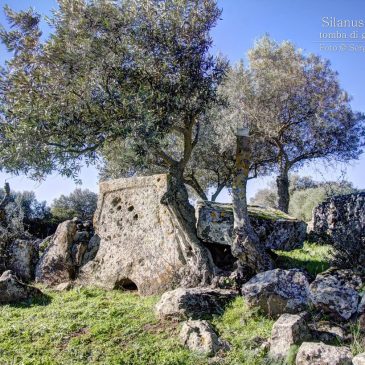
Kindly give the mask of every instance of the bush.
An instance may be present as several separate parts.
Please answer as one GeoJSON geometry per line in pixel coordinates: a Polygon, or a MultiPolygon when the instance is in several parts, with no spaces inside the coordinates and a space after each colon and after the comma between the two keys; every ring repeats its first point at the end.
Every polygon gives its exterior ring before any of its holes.
{"type": "Polygon", "coordinates": [[[69,196],[62,195],[57,199],[54,200],[51,206],[51,212],[54,219],[60,222],[77,217],[83,220],[92,220],[97,204],[97,194],[87,189],[75,189],[69,196]]]}

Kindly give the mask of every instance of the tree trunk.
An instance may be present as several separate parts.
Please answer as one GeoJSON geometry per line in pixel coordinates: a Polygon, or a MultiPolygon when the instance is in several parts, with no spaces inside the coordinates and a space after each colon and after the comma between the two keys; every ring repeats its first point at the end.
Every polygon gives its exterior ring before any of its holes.
{"type": "Polygon", "coordinates": [[[241,265],[250,269],[255,272],[265,271],[273,268],[273,264],[265,249],[264,245],[260,241],[250,223],[247,206],[247,198],[246,194],[250,160],[250,150],[249,137],[238,132],[237,133],[236,170],[232,185],[233,201],[234,225],[235,238],[232,245],[232,254],[239,259],[241,265]]]}
{"type": "Polygon", "coordinates": [[[195,211],[189,202],[188,195],[184,182],[182,169],[178,165],[170,168],[168,193],[166,193],[161,202],[168,207],[176,218],[174,225],[179,228],[181,247],[181,253],[187,263],[187,269],[183,272],[177,273],[179,285],[189,287],[210,284],[216,273],[217,268],[215,266],[210,252],[204,246],[197,236],[196,229],[195,211]]]}
{"type": "Polygon", "coordinates": [[[278,209],[286,213],[288,213],[290,197],[289,194],[289,182],[288,169],[283,169],[277,179],[276,178],[278,197],[278,209]]]}

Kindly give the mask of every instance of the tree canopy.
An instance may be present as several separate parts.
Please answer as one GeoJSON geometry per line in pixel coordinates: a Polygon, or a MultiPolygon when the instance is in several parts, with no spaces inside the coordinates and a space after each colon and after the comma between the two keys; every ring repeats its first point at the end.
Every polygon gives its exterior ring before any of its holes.
{"type": "Polygon", "coordinates": [[[83,161],[93,164],[101,151],[116,143],[122,145],[126,158],[134,156],[139,165],[129,167],[133,173],[133,168],[140,168],[151,162],[155,167],[162,167],[181,175],[188,163],[199,138],[199,124],[204,123],[205,112],[217,99],[217,86],[224,74],[226,63],[210,55],[209,50],[212,42],[209,32],[221,14],[214,0],[170,0],[161,2],[152,0],[127,1],[81,0],[58,0],[59,7],[49,21],[53,32],[46,41],[42,41],[39,27],[40,17],[31,10],[18,12],[6,7],[6,13],[13,30],[8,31],[3,28],[0,33],[1,39],[13,56],[1,73],[0,88],[0,167],[8,172],[17,173],[21,172],[37,178],[56,170],[67,176],[76,176],[83,161]],[[169,155],[165,150],[174,139],[176,134],[181,141],[181,149],[174,155],[169,155]]]}
{"type": "Polygon", "coordinates": [[[225,91],[229,103],[234,106],[227,118],[238,119],[241,112],[245,114],[247,124],[257,137],[262,139],[267,154],[271,155],[274,162],[273,166],[278,175],[277,181],[279,202],[278,207],[287,213],[289,204],[289,172],[300,167],[307,162],[314,159],[330,159],[334,161],[347,161],[359,157],[364,140],[363,115],[352,110],[349,96],[340,86],[337,73],[331,69],[330,62],[312,54],[306,55],[290,42],[278,43],[266,36],[258,41],[248,54],[249,63],[245,68],[242,62],[230,70],[229,75],[221,86],[225,91]]]}

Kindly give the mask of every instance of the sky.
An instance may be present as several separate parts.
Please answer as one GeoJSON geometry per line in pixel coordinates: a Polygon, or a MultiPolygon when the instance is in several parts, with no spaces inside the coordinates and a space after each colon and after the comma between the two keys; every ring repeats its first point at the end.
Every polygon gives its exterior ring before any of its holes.
{"type": "MultiPolygon", "coordinates": [[[[248,49],[252,47],[256,39],[267,33],[277,41],[290,40],[306,52],[312,52],[320,55],[330,60],[333,68],[338,71],[341,85],[353,98],[352,105],[355,110],[365,112],[365,28],[326,28],[322,26],[336,20],[338,21],[349,20],[356,21],[365,20],[365,0],[218,0],[219,7],[223,9],[221,19],[212,34],[214,44],[212,52],[225,54],[233,63],[245,58],[248,49]],[[337,31],[341,33],[338,37],[345,32],[348,37],[353,30],[358,30],[359,38],[349,39],[320,39],[320,33],[333,33],[337,31]],[[364,32],[364,40],[360,39],[364,32]]],[[[54,174],[41,183],[32,181],[23,176],[10,176],[0,172],[0,186],[6,179],[10,183],[12,190],[34,190],[39,200],[46,200],[50,202],[57,196],[70,193],[76,187],[88,188],[94,191],[98,192],[98,175],[96,169],[91,167],[85,167],[80,174],[82,185],[76,185],[73,181],[54,174]]],[[[353,162],[337,167],[327,167],[317,162],[308,165],[297,172],[301,175],[310,175],[321,181],[337,180],[342,176],[345,169],[347,179],[353,182],[356,187],[365,189],[365,153],[359,161],[353,162]]],[[[53,0],[0,0],[0,9],[6,4],[16,10],[25,9],[31,6],[44,15],[50,15],[51,8],[57,8],[57,2],[53,0]]],[[[252,197],[257,190],[264,187],[272,178],[267,177],[250,180],[248,188],[248,197],[252,197]]],[[[8,56],[2,44],[0,50],[0,64],[3,64],[8,56]]],[[[226,201],[230,199],[226,191],[219,196],[219,201],[226,201]]],[[[42,29],[46,37],[49,31],[48,26],[43,22],[42,29]]],[[[6,24],[2,10],[0,16],[0,24],[6,24]]]]}

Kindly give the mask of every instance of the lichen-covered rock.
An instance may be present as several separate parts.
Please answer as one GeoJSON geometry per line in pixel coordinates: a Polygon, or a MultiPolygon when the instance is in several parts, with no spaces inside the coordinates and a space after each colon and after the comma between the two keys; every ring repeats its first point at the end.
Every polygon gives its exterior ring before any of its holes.
{"type": "Polygon", "coordinates": [[[297,354],[296,359],[296,365],[352,365],[352,358],[351,351],[346,347],[340,347],[332,346],[321,343],[304,342],[300,347],[297,354]]]}
{"type": "Polygon", "coordinates": [[[58,227],[51,243],[45,251],[38,264],[36,270],[36,281],[49,285],[55,285],[75,279],[75,265],[72,258],[71,250],[77,230],[77,226],[75,221],[69,220],[60,224],[58,227]]]}
{"type": "Polygon", "coordinates": [[[274,316],[280,315],[284,313],[297,313],[305,310],[309,302],[309,285],[305,276],[301,271],[294,269],[288,270],[276,269],[257,274],[242,286],[242,294],[246,299],[250,306],[256,306],[260,307],[262,311],[269,315],[274,316]]]}
{"type": "Polygon", "coordinates": [[[229,348],[228,343],[220,339],[212,327],[207,321],[203,320],[189,320],[183,324],[179,337],[183,345],[193,351],[199,352],[206,355],[210,356],[216,354],[220,350],[228,350],[229,348]]]}
{"type": "Polygon", "coordinates": [[[320,341],[326,343],[332,343],[335,341],[340,342],[344,342],[347,338],[344,328],[334,324],[328,321],[320,321],[309,324],[310,331],[311,333],[312,339],[320,341]]]}
{"type": "Polygon", "coordinates": [[[34,279],[35,272],[35,268],[39,257],[37,243],[33,240],[16,239],[13,243],[10,244],[9,249],[8,258],[9,256],[8,268],[16,274],[20,278],[24,281],[28,282],[34,279]]]}
{"type": "Polygon", "coordinates": [[[9,270],[3,273],[0,277],[0,304],[8,304],[20,302],[37,296],[41,296],[42,292],[38,289],[34,287],[26,285],[17,279],[14,273],[9,270]]]}
{"type": "MultiPolygon", "coordinates": [[[[208,251],[197,238],[194,228],[195,222],[186,226],[186,216],[182,217],[182,212],[173,200],[172,195],[173,188],[170,177],[166,175],[155,175],[153,176],[112,180],[101,183],[97,210],[94,216],[94,223],[95,231],[100,239],[100,245],[96,257],[82,268],[78,280],[84,284],[89,284],[108,289],[116,289],[134,285],[142,295],[148,295],[162,293],[176,286],[192,287],[209,284],[213,276],[213,270],[214,266],[208,251]],[[189,230],[194,230],[193,236],[189,230]]],[[[182,196],[179,204],[188,204],[180,208],[188,214],[192,208],[188,203],[187,196],[182,196]]],[[[194,215],[192,210],[190,215],[194,221],[194,215]]]]}
{"type": "Polygon", "coordinates": [[[365,365],[365,353],[362,353],[357,355],[353,358],[352,363],[354,365],[365,365]]]}
{"type": "MultiPolygon", "coordinates": [[[[256,206],[248,206],[251,225],[267,249],[280,250],[290,250],[302,247],[306,234],[306,223],[296,219],[278,210],[256,206]]],[[[199,202],[196,209],[198,237],[205,242],[226,245],[232,245],[233,223],[233,213],[231,204],[225,204],[209,202],[199,202]]]]}
{"type": "Polygon", "coordinates": [[[348,270],[329,270],[316,276],[316,279],[310,284],[310,295],[311,301],[316,308],[335,317],[337,319],[347,320],[354,314],[357,312],[360,297],[358,293],[355,289],[361,287],[361,279],[348,270]]]}
{"type": "MultiPolygon", "coordinates": [[[[319,205],[313,210],[312,222],[314,234],[320,237],[325,241],[331,243],[334,234],[340,231],[344,235],[350,236],[355,238],[360,238],[365,236],[365,192],[351,194],[332,197],[319,205]]],[[[363,253],[358,252],[359,255],[363,253]]]]}
{"type": "Polygon", "coordinates": [[[44,252],[39,261],[36,267],[35,277],[37,282],[41,282],[47,285],[52,286],[75,279],[80,267],[85,264],[95,256],[98,248],[98,238],[93,235],[93,229],[87,221],[84,225],[79,219],[75,218],[73,220],[69,220],[62,223],[58,226],[54,235],[46,238],[46,240],[40,244],[45,246],[44,252]]]}
{"type": "Polygon", "coordinates": [[[225,306],[236,297],[238,293],[235,291],[231,290],[204,288],[179,288],[165,293],[164,293],[156,306],[156,314],[161,319],[181,320],[186,319],[199,319],[214,314],[219,314],[223,313],[225,306]]]}
{"type": "Polygon", "coordinates": [[[278,320],[274,323],[271,334],[270,343],[270,350],[269,354],[271,358],[276,359],[285,359],[287,356],[291,346],[299,343],[307,339],[309,335],[308,327],[306,323],[307,316],[308,316],[306,312],[298,314],[284,314],[280,316],[278,320]]]}

